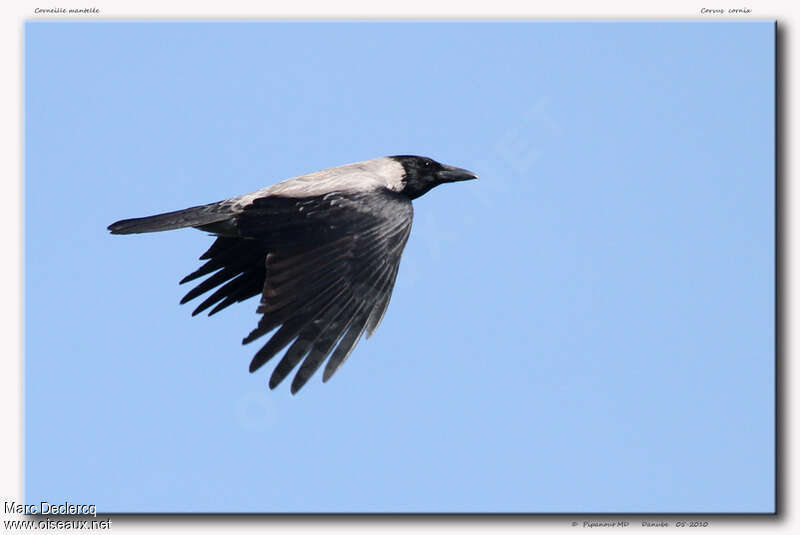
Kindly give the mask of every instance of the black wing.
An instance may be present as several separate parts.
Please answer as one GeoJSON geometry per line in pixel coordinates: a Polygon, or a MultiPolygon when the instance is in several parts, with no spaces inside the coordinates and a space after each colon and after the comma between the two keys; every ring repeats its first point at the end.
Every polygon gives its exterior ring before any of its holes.
{"type": "Polygon", "coordinates": [[[270,377],[269,386],[273,389],[302,361],[291,385],[292,394],[297,392],[330,355],[322,379],[326,382],[346,359],[365,331],[368,337],[376,329],[387,308],[397,273],[402,252],[410,232],[413,213],[410,200],[387,190],[368,194],[336,193],[310,198],[268,197],[257,199],[240,214],[235,223],[240,237],[221,236],[201,258],[207,261],[202,267],[185,278],[182,283],[211,274],[185,296],[182,303],[213,289],[218,289],[195,309],[194,315],[216,304],[209,315],[261,292],[262,296],[258,312],[264,315],[257,326],[242,342],[247,344],[278,328],[269,340],[255,355],[250,365],[250,372],[255,371],[283,349],[290,346],[270,377]]]}

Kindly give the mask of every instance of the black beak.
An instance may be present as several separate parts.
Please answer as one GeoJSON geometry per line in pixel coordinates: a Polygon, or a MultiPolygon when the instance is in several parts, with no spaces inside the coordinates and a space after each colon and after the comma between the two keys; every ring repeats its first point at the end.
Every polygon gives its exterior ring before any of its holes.
{"type": "Polygon", "coordinates": [[[436,177],[442,182],[452,182],[470,180],[478,178],[477,175],[465,169],[446,165],[442,165],[442,170],[436,172],[436,177]]]}

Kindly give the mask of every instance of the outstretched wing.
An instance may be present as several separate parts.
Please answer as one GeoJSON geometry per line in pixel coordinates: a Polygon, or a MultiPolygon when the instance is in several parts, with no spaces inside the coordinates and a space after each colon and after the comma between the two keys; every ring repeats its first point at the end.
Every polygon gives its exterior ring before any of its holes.
{"type": "Polygon", "coordinates": [[[216,304],[211,313],[256,294],[259,283],[262,296],[258,312],[263,315],[257,326],[242,342],[247,344],[277,329],[266,344],[255,354],[249,369],[254,372],[287,346],[287,350],[271,375],[269,386],[273,389],[300,364],[291,386],[292,393],[296,393],[328,358],[322,381],[327,381],[346,359],[364,333],[368,336],[376,329],[387,308],[397,273],[402,252],[409,235],[413,214],[410,200],[387,190],[369,193],[333,193],[317,197],[267,197],[256,199],[239,214],[236,221],[239,237],[221,236],[203,257],[208,262],[182,282],[214,273],[185,296],[183,303],[218,286],[217,290],[196,309],[195,314],[216,304]]]}

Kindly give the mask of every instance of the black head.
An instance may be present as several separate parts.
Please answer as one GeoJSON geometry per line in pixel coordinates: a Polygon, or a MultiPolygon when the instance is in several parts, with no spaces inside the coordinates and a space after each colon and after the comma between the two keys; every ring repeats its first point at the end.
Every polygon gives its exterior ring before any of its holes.
{"type": "Polygon", "coordinates": [[[434,187],[442,183],[476,179],[476,175],[468,170],[442,164],[426,157],[407,155],[391,156],[390,158],[402,164],[405,171],[403,179],[403,188],[400,192],[410,199],[414,199],[424,194],[434,187]]]}

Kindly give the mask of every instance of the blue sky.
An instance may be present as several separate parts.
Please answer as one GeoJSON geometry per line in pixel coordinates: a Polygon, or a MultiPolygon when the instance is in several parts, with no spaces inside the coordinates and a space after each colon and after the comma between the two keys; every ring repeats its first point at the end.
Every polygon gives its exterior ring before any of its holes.
{"type": "Polygon", "coordinates": [[[76,23],[34,22],[25,27],[25,501],[94,503],[104,512],[441,512],[769,512],[774,510],[774,24],[767,22],[707,23],[339,23],[150,22],[76,23]],[[257,322],[255,298],[212,317],[191,317],[177,281],[194,269],[212,239],[195,229],[138,236],[109,236],[110,222],[225,199],[306,172],[386,154],[421,154],[477,172],[481,180],[439,187],[415,202],[415,220],[388,311],[375,336],[362,342],[329,383],[316,376],[294,397],[286,382],[273,392],[266,385],[271,368],[246,372],[255,347],[238,344],[257,322]]]}

